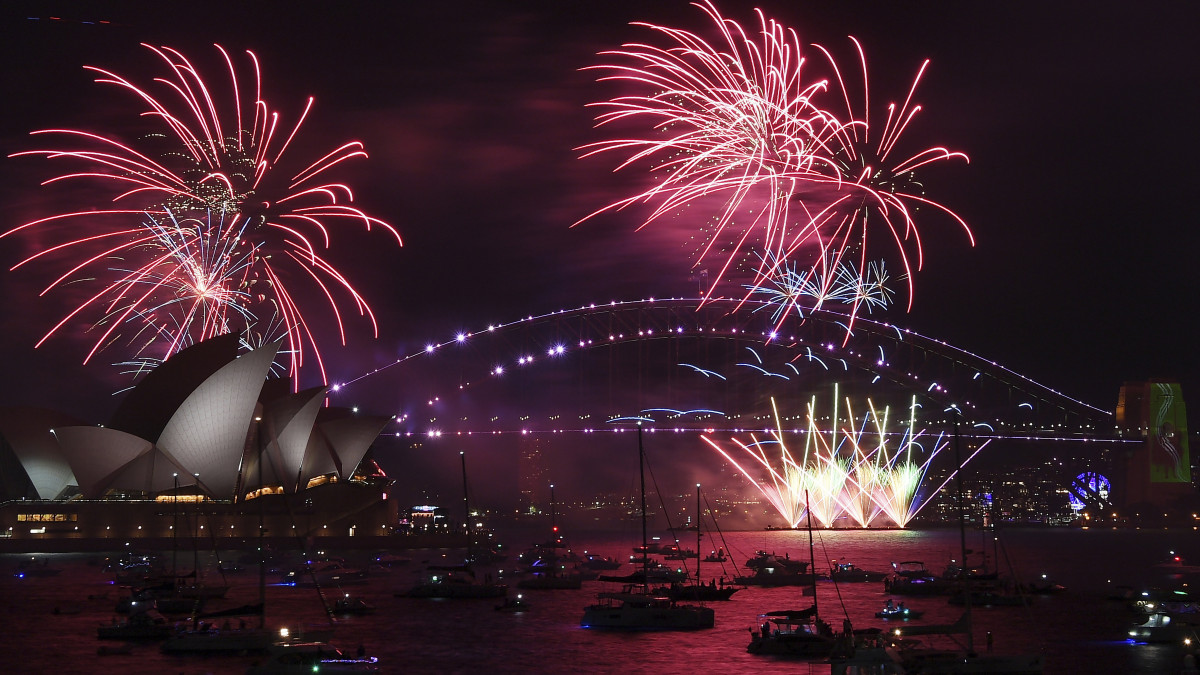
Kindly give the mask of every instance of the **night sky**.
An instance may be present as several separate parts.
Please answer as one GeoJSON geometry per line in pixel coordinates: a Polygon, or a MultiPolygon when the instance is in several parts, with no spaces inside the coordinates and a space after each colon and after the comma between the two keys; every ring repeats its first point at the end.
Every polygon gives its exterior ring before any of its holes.
{"type": "MultiPolygon", "coordinates": [[[[303,3],[4,3],[0,147],[6,155],[33,147],[27,132],[52,126],[122,133],[137,125],[130,97],[94,83],[82,65],[100,65],[144,82],[159,66],[139,42],[173,46],[199,62],[217,66],[211,43],[258,53],[268,100],[285,114],[297,113],[308,94],[317,98],[296,150],[309,155],[352,139],[363,140],[371,158],[346,165],[342,175],[355,189],[355,204],[397,226],[404,238],[403,249],[379,234],[347,229],[329,256],[345,266],[380,317],[380,338],[372,341],[366,324],[351,325],[350,348],[326,347],[332,380],[344,380],[459,331],[594,302],[691,294],[690,258],[665,231],[634,231],[646,213],[633,210],[570,227],[573,222],[644,184],[638,170],[613,173],[617,155],[580,160],[578,146],[605,138],[586,105],[616,92],[581,68],[598,63],[597,52],[654,36],[629,22],[648,21],[710,34],[709,18],[685,2],[544,2],[303,3]]],[[[977,238],[975,247],[945,218],[923,223],[926,267],[916,275],[913,310],[893,309],[885,319],[992,359],[1057,390],[1110,409],[1122,381],[1157,377],[1181,381],[1195,409],[1200,374],[1195,353],[1196,168],[1200,8],[1193,3],[768,2],[719,4],[725,15],[753,27],[755,6],[812,41],[848,55],[848,34],[863,41],[879,96],[900,96],[925,57],[932,61],[916,97],[924,109],[907,138],[915,146],[941,145],[968,153],[971,164],[949,163],[925,175],[929,195],[964,216],[977,238]]],[[[33,403],[101,419],[115,406],[111,358],[80,367],[85,344],[61,337],[34,351],[35,341],[63,314],[56,296],[35,297],[47,274],[24,269],[0,275],[7,384],[2,403],[33,403]]],[[[0,159],[0,226],[6,229],[88,199],[66,186],[38,187],[54,171],[46,159],[0,159]]],[[[36,240],[0,239],[0,258],[10,267],[36,240]]]]}

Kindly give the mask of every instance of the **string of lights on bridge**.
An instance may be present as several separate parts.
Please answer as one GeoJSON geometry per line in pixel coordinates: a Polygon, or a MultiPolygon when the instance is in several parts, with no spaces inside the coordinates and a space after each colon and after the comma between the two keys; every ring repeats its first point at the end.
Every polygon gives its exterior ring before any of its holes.
{"type": "MultiPolygon", "coordinates": [[[[483,330],[458,332],[444,341],[427,343],[424,348],[330,386],[331,393],[343,395],[354,385],[415,360],[441,354],[450,348],[541,322],[620,309],[693,304],[699,307],[721,303],[733,304],[735,311],[746,307],[751,313],[770,303],[750,300],[680,298],[650,299],[587,304],[577,308],[527,316],[510,322],[489,324],[483,330]]],[[[582,338],[574,345],[558,342],[537,352],[521,351],[508,362],[495,364],[485,373],[492,378],[502,377],[512,369],[529,367],[546,359],[557,360],[574,351],[625,341],[694,334],[752,336],[766,344],[798,343],[796,335],[784,336],[775,331],[753,331],[735,326],[728,328],[698,326],[690,329],[677,325],[666,329],[643,328],[629,333],[615,332],[601,338],[582,338]]],[[[990,366],[1005,375],[1086,409],[1108,416],[1112,413],[1048,387],[995,362],[968,351],[908,329],[858,316],[855,324],[895,335],[897,341],[909,343],[914,339],[926,341],[959,356],[990,366]]],[[[824,354],[816,353],[808,346],[794,358],[817,363],[828,370],[839,365],[848,372],[850,365],[837,354],[838,345],[827,342],[817,347],[825,350],[824,354]]],[[[451,432],[457,435],[552,433],[597,433],[608,431],[619,433],[620,429],[600,429],[586,427],[540,431],[526,428],[519,429],[451,432]]],[[[746,428],[704,428],[678,427],[664,430],[676,433],[699,432],[746,432],[746,428]]],[[[445,432],[431,429],[424,432],[411,431],[395,432],[397,436],[418,436],[439,437],[445,432]]],[[[750,363],[741,363],[737,365],[758,369],[765,377],[787,378],[787,373],[776,373],[750,363]]],[[[925,390],[947,396],[951,393],[940,382],[930,382],[925,390]]],[[[685,362],[678,365],[694,369],[707,377],[724,377],[718,373],[685,362]]],[[[1053,437],[1038,435],[1038,440],[1085,441],[1090,439],[1069,436],[1053,437]]],[[[877,366],[890,366],[881,344],[878,357],[870,357],[877,366]]],[[[407,424],[410,415],[400,412],[395,417],[397,424],[407,424]]],[[[844,353],[859,360],[869,358],[851,348],[844,353]]],[[[990,435],[989,438],[1029,439],[1029,435],[1016,436],[990,435]]],[[[460,392],[469,388],[475,383],[468,381],[457,385],[460,392]]],[[[854,332],[844,323],[839,321],[851,337],[854,332]]],[[[977,368],[972,379],[981,378],[982,372],[977,368]]],[[[1033,404],[1026,402],[1017,406],[1032,409],[1033,404]]],[[[431,406],[441,397],[435,396],[428,401],[431,406]]],[[[715,411],[707,411],[729,419],[728,415],[715,411]]],[[[907,373],[916,382],[918,375],[907,373]]]]}

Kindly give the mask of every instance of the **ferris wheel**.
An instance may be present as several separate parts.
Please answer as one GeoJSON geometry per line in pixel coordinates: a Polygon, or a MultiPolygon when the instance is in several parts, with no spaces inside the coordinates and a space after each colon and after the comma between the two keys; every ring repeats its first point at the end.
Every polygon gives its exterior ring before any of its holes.
{"type": "Polygon", "coordinates": [[[1068,488],[1070,495],[1069,505],[1072,510],[1077,513],[1090,506],[1108,507],[1111,490],[1111,484],[1108,478],[1094,471],[1085,471],[1074,478],[1068,488]]]}

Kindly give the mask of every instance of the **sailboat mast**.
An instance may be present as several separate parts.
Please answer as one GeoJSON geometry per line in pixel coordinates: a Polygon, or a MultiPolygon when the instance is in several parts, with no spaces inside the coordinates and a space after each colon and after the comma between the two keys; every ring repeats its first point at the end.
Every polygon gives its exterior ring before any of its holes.
{"type": "Polygon", "coordinates": [[[173,473],[174,487],[172,501],[173,508],[172,543],[172,574],[175,578],[174,583],[178,586],[178,544],[177,540],[178,522],[178,496],[179,492],[178,479],[178,473],[173,473]]]}
{"type": "Polygon", "coordinates": [[[258,457],[257,468],[260,480],[258,493],[259,539],[258,543],[259,555],[259,630],[265,629],[265,611],[266,577],[264,538],[265,529],[264,524],[265,502],[263,501],[265,493],[265,476],[262,463],[262,446],[261,439],[256,439],[258,457]]]}
{"type": "Polygon", "coordinates": [[[973,631],[971,609],[970,574],[967,568],[966,559],[967,554],[965,525],[966,521],[966,510],[964,499],[962,481],[963,466],[961,458],[960,447],[959,427],[961,412],[955,407],[954,436],[955,462],[957,466],[956,479],[956,487],[960,519],[960,542],[962,559],[960,567],[962,576],[962,584],[967,622],[967,653],[973,653],[973,631]]]}
{"type": "Polygon", "coordinates": [[[470,563],[472,555],[472,541],[470,523],[470,518],[469,499],[467,481],[467,475],[465,463],[465,452],[460,450],[460,457],[463,491],[464,513],[464,524],[467,541],[467,562],[470,563]]]}
{"type": "Polygon", "coordinates": [[[817,590],[815,566],[815,559],[813,543],[811,516],[811,510],[809,507],[809,499],[808,490],[805,490],[805,503],[807,519],[807,526],[809,538],[810,558],[810,571],[813,581],[812,585],[813,595],[813,602],[814,616],[819,619],[819,613],[817,595],[817,590]]]}
{"type": "Polygon", "coordinates": [[[697,542],[696,555],[697,553],[696,568],[696,583],[700,585],[700,566],[702,558],[701,549],[701,514],[700,485],[698,482],[696,488],[697,505],[696,514],[697,542]]]}
{"type": "Polygon", "coordinates": [[[641,520],[641,543],[643,582],[643,591],[648,593],[648,568],[649,570],[647,531],[647,512],[644,467],[644,450],[642,436],[642,422],[638,421],[638,441],[639,463],[641,520]]]}

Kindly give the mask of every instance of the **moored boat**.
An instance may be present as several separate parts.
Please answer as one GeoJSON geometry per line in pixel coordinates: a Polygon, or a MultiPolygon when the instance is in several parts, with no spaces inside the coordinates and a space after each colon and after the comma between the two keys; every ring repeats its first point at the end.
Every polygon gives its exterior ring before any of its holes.
{"type": "Polygon", "coordinates": [[[955,586],[954,582],[937,576],[930,572],[922,561],[906,561],[893,564],[893,574],[884,579],[884,592],[900,595],[936,595],[948,593],[955,586]]]}
{"type": "Polygon", "coordinates": [[[856,582],[874,582],[883,581],[887,576],[887,572],[870,571],[859,568],[852,563],[840,563],[833,561],[830,570],[829,578],[834,581],[851,583],[856,582]]]}
{"type": "Polygon", "coordinates": [[[317,673],[369,673],[380,672],[380,668],[376,657],[367,656],[361,647],[358,655],[351,655],[325,642],[291,642],[272,645],[268,648],[265,660],[259,663],[254,664],[246,671],[248,675],[294,675],[317,673]]]}
{"type": "Polygon", "coordinates": [[[906,607],[903,602],[894,603],[890,598],[881,610],[873,615],[877,618],[888,620],[900,620],[919,619],[925,612],[906,607]]]}
{"type": "Polygon", "coordinates": [[[508,591],[508,585],[491,582],[489,578],[479,581],[472,570],[465,568],[449,568],[431,569],[431,573],[425,581],[414,586],[406,592],[395,594],[399,597],[455,599],[479,599],[504,597],[508,591]]]}
{"type": "Polygon", "coordinates": [[[529,605],[524,599],[522,594],[507,597],[503,603],[494,607],[498,611],[514,613],[519,613],[529,610],[529,605]]]}
{"type": "Polygon", "coordinates": [[[352,596],[348,593],[335,601],[332,610],[336,614],[361,615],[371,614],[375,612],[376,607],[360,597],[352,596]]]}
{"type": "Polygon", "coordinates": [[[580,624],[583,628],[593,628],[638,631],[673,630],[690,630],[712,628],[715,623],[715,612],[709,607],[678,603],[667,596],[633,586],[627,586],[620,592],[603,592],[598,595],[598,602],[585,608],[580,624]]]}
{"type": "Polygon", "coordinates": [[[823,658],[831,655],[837,643],[837,638],[829,625],[819,619],[815,606],[801,610],[786,610],[769,612],[759,616],[759,624],[757,630],[751,628],[751,640],[747,647],[747,652],[758,655],[787,656],[805,658],[823,658]]]}
{"type": "Polygon", "coordinates": [[[123,620],[115,620],[110,624],[102,624],[97,629],[97,638],[102,639],[139,640],[152,640],[163,639],[172,633],[173,629],[162,614],[152,609],[147,609],[133,614],[123,620]]]}
{"type": "MultiPolygon", "coordinates": [[[[629,584],[620,592],[603,592],[598,595],[598,601],[586,607],[579,625],[585,628],[639,631],[675,631],[705,629],[715,627],[715,611],[703,605],[680,604],[665,595],[653,592],[648,585],[650,559],[644,554],[640,560],[642,578],[640,584],[629,584]]],[[[639,472],[641,479],[641,499],[642,551],[647,550],[647,515],[645,481],[645,458],[642,435],[642,426],[638,425],[638,448],[639,472]]]]}
{"type": "Polygon", "coordinates": [[[622,563],[611,557],[606,557],[594,554],[588,554],[585,552],[584,559],[579,565],[585,569],[599,571],[609,571],[619,569],[622,563]]]}
{"type": "MultiPolygon", "coordinates": [[[[749,654],[780,656],[808,659],[829,657],[839,643],[839,639],[828,624],[820,618],[816,591],[815,574],[811,576],[809,593],[802,593],[812,597],[812,605],[806,609],[773,611],[759,615],[757,627],[750,628],[751,640],[747,647],[749,654]]],[[[805,492],[805,507],[808,514],[807,528],[809,541],[810,565],[815,561],[812,535],[811,512],[805,492]]],[[[844,627],[844,639],[851,639],[852,630],[848,618],[844,627]]]]}

